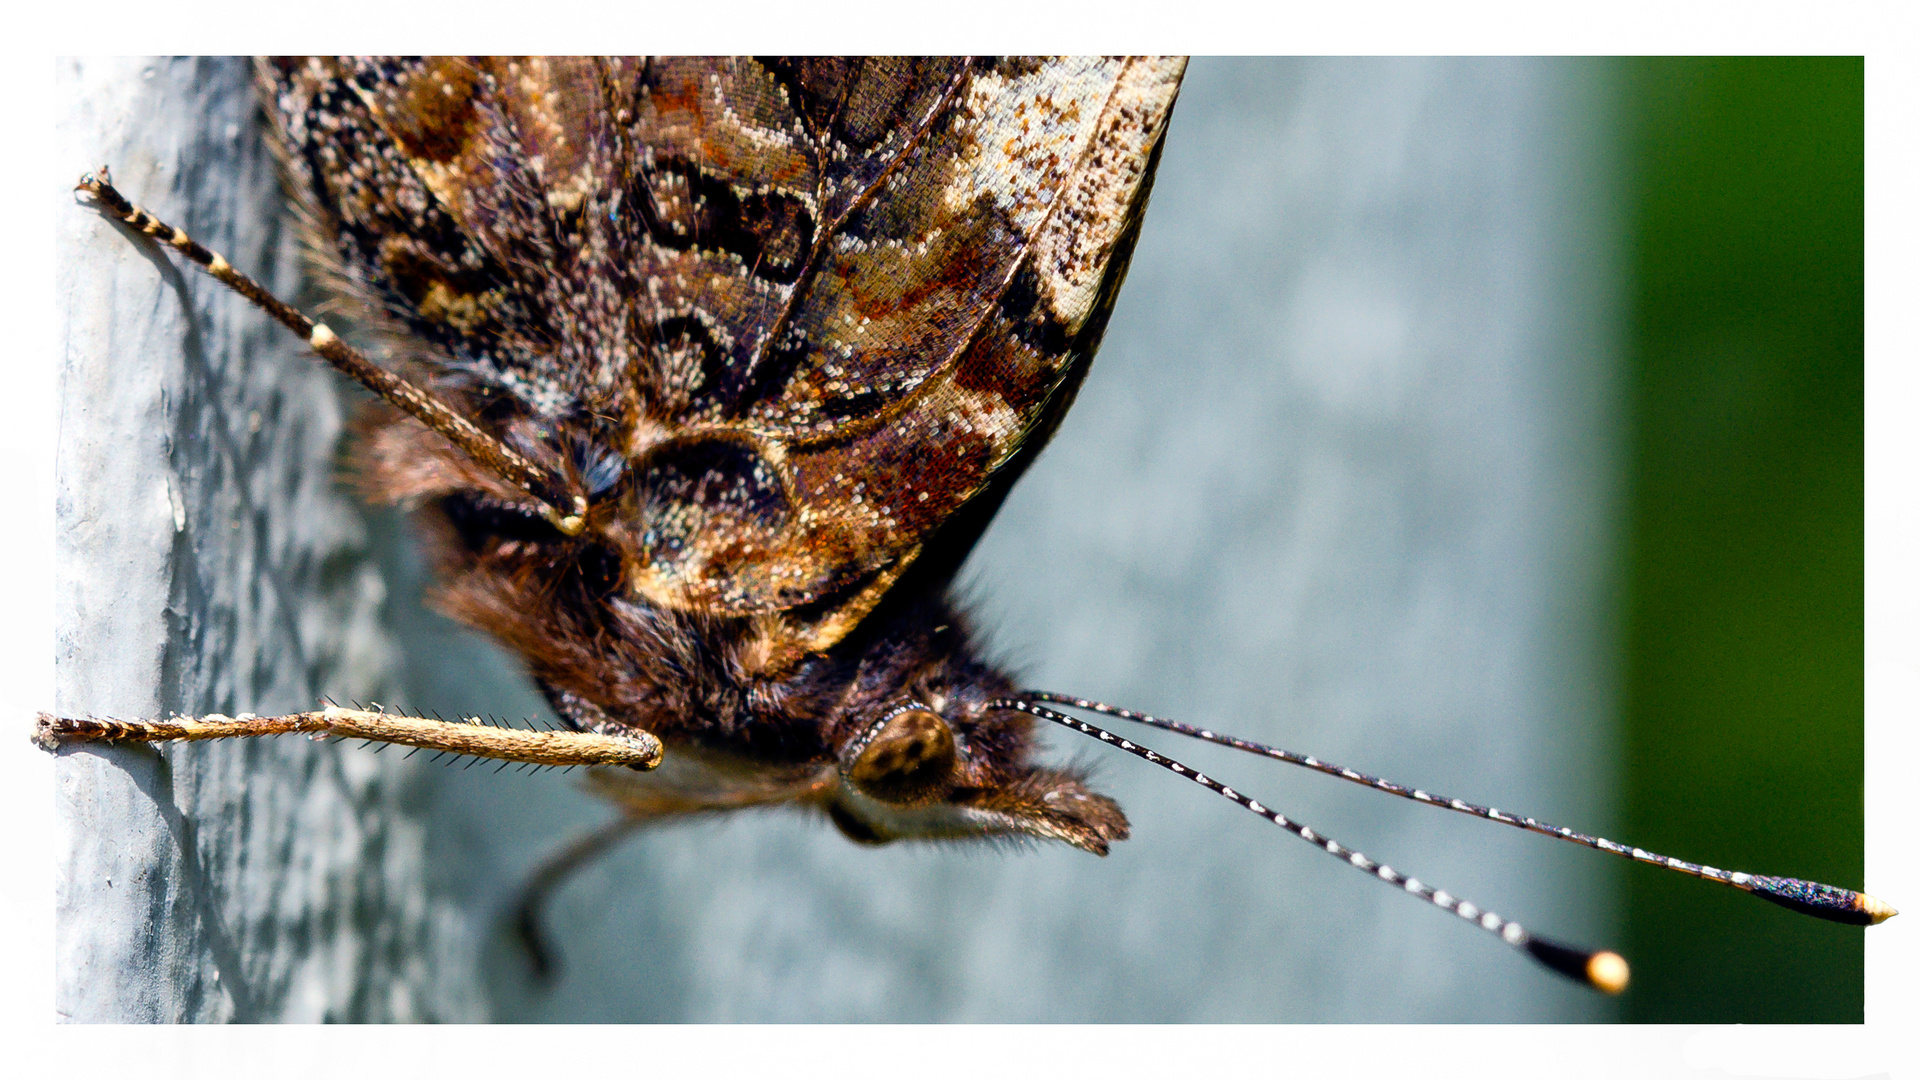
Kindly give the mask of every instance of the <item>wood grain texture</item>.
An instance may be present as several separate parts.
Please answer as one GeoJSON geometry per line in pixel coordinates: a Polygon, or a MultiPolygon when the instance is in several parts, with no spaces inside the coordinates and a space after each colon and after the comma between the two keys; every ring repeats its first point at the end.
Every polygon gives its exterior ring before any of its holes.
{"type": "MultiPolygon", "coordinates": [[[[130,235],[64,190],[55,195],[59,394],[56,710],[133,717],[314,706],[320,694],[384,699],[399,690],[391,640],[383,627],[384,589],[360,510],[333,482],[344,417],[337,378],[217,283],[130,235]]],[[[75,1022],[459,1020],[481,1016],[482,1000],[469,977],[475,943],[427,885],[421,773],[397,754],[362,759],[290,736],[165,750],[139,746],[74,748],[56,758],[54,1015],[75,1022]]],[[[248,66],[232,60],[84,59],[58,65],[59,152],[82,170],[108,163],[157,210],[194,223],[199,234],[282,290],[297,285],[297,254],[248,90],[248,66]]]]}

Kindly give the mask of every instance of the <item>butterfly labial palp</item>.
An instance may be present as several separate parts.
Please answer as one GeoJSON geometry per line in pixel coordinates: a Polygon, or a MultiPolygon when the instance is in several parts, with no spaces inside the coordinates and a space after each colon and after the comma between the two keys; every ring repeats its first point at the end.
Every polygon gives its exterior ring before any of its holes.
{"type": "MultiPolygon", "coordinates": [[[[553,507],[553,504],[546,508],[553,510],[553,517],[557,517],[557,519],[561,519],[561,521],[554,521],[558,528],[564,521],[569,514],[565,512],[568,507],[553,507]]],[[[307,329],[307,331],[303,332],[303,336],[307,336],[307,338],[313,338],[315,335],[311,329],[307,329]]],[[[1027,703],[1027,705],[1037,705],[1037,701],[1033,700],[1023,700],[1023,703],[1027,703]]],[[[900,715],[906,715],[906,713],[900,713],[900,715]]],[[[1098,367],[1096,367],[1096,371],[1098,371],[1098,367]]],[[[937,701],[935,701],[935,705],[937,705],[937,701]]],[[[326,345],[326,342],[322,343],[326,345]]],[[[372,724],[372,721],[368,722],[372,724]]],[[[877,731],[877,728],[873,729],[877,731]]]]}

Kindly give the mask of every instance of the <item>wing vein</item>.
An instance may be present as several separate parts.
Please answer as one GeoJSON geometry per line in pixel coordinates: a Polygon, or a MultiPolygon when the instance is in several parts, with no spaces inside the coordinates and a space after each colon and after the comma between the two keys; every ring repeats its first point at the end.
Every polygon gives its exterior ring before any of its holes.
{"type": "Polygon", "coordinates": [[[819,233],[778,317],[758,342],[747,367],[746,382],[751,385],[770,346],[785,334],[829,245],[848,219],[865,205],[893,173],[918,147],[940,117],[946,114],[961,90],[973,77],[976,57],[967,56],[938,99],[917,123],[912,134],[869,184],[831,221],[819,233]]]}

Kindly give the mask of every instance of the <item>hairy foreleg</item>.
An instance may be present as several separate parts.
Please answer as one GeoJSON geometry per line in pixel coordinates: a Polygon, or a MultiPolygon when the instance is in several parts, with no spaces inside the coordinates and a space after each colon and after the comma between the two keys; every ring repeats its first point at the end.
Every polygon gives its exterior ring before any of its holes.
{"type": "Polygon", "coordinates": [[[322,710],[269,717],[212,715],[155,720],[124,720],[39,714],[33,741],[49,751],[74,743],[191,741],[300,732],[318,736],[365,739],[477,757],[554,766],[620,766],[648,770],[658,765],[663,750],[658,739],[641,729],[615,734],[559,730],[553,731],[497,727],[474,720],[452,721],[387,714],[383,711],[329,707],[322,710]]]}

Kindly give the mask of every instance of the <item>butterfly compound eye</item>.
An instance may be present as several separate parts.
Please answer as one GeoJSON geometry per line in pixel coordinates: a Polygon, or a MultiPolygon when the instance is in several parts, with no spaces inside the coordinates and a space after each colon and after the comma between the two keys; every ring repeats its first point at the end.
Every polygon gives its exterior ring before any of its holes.
{"type": "Polygon", "coordinates": [[[938,799],[952,788],[957,758],[955,740],[946,722],[930,710],[911,706],[879,721],[871,734],[857,746],[851,764],[844,769],[845,777],[864,794],[881,801],[903,805],[917,805],[938,799]]]}

